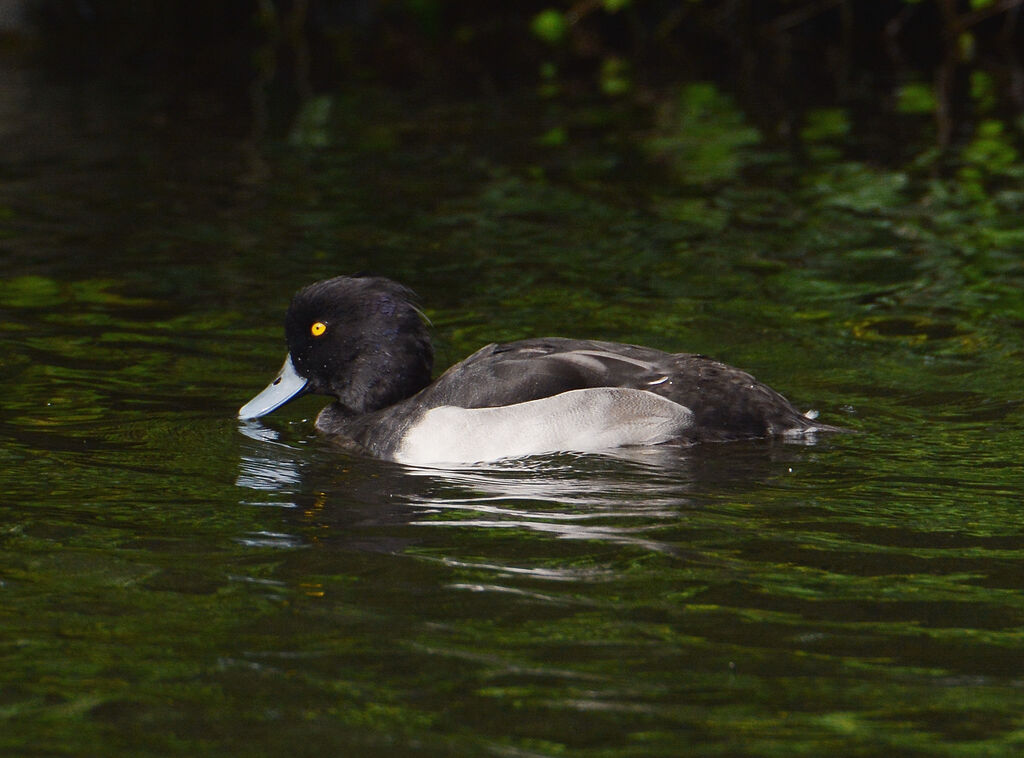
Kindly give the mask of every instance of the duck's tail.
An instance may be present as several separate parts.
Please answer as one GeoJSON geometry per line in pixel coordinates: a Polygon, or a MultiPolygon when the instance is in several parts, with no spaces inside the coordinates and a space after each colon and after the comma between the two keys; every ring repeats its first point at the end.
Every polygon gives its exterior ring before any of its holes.
{"type": "Polygon", "coordinates": [[[854,430],[838,426],[818,422],[819,411],[812,409],[807,411],[800,416],[800,423],[792,428],[785,431],[783,436],[792,437],[805,437],[821,433],[853,433],[854,430]]]}

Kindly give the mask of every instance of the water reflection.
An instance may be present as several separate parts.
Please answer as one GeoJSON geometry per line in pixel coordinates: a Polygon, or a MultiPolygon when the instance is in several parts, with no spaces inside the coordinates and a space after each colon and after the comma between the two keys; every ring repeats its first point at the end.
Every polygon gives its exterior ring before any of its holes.
{"type": "Polygon", "coordinates": [[[238,428],[248,441],[241,453],[236,486],[253,492],[239,501],[248,506],[273,506],[294,511],[285,521],[297,530],[296,540],[306,545],[313,533],[317,544],[391,550],[422,542],[426,538],[405,528],[452,530],[522,530],[559,539],[613,544],[671,555],[689,554],[670,540],[658,538],[657,532],[718,498],[752,490],[789,473],[809,454],[810,446],[761,441],[723,445],[621,449],[607,455],[551,455],[448,469],[411,467],[355,456],[318,437],[292,439],[261,422],[242,422],[238,428]]]}
{"type": "Polygon", "coordinates": [[[278,432],[261,424],[248,421],[239,422],[239,431],[247,438],[257,443],[241,456],[236,486],[263,491],[276,491],[300,484],[299,462],[289,454],[293,449],[279,441],[280,437],[278,432]]]}

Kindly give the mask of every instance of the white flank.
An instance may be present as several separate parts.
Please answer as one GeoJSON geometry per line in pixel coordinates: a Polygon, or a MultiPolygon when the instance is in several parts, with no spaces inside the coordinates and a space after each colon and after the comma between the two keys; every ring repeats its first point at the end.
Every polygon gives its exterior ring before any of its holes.
{"type": "Polygon", "coordinates": [[[645,390],[618,388],[595,388],[569,391],[550,397],[507,406],[472,409],[444,406],[430,410],[409,430],[394,457],[399,462],[414,465],[474,463],[535,454],[559,452],[597,452],[623,446],[654,445],[673,439],[693,423],[693,414],[688,408],[645,390]]]}

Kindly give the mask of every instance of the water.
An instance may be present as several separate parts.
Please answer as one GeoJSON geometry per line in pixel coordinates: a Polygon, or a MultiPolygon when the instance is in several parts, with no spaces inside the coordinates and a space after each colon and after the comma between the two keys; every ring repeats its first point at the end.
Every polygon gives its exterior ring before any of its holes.
{"type": "Polygon", "coordinates": [[[837,163],[796,170],[766,149],[742,181],[683,187],[629,146],[637,130],[545,151],[535,141],[553,118],[573,118],[531,101],[439,108],[366,93],[337,116],[335,143],[317,150],[252,139],[241,125],[199,100],[180,119],[150,102],[62,85],[13,68],[0,107],[7,115],[0,180],[3,413],[0,417],[0,754],[16,756],[311,755],[624,756],[1017,755],[1024,745],[1024,519],[1020,514],[1021,259],[1014,242],[984,246],[978,239],[1017,222],[1008,216],[942,218],[903,197],[894,209],[877,197],[905,186],[890,175],[837,163]],[[310,431],[320,400],[307,397],[262,423],[238,423],[234,412],[274,374],[284,354],[280,321],[291,292],[312,279],[368,268],[399,278],[420,291],[445,366],[487,341],[556,333],[707,352],[747,368],[826,420],[858,431],[808,444],[762,442],[625,452],[618,456],[558,456],[450,471],[412,469],[346,455],[310,431]]]}

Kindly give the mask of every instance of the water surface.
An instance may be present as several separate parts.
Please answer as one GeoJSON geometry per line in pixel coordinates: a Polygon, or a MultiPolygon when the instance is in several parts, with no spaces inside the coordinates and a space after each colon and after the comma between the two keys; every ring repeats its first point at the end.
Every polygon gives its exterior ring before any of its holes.
{"type": "Polygon", "coordinates": [[[533,101],[441,106],[379,92],[336,100],[331,144],[318,148],[261,137],[200,101],[176,116],[146,101],[49,82],[30,71],[12,70],[0,109],[7,114],[0,179],[3,412],[0,418],[0,753],[25,756],[288,755],[642,756],[1015,755],[1024,747],[1024,610],[1020,379],[1024,372],[1020,252],[1010,216],[939,217],[918,201],[930,192],[893,173],[843,162],[795,165],[784,155],[753,146],[744,172],[690,184],[638,144],[651,135],[625,119],[593,137],[570,116],[533,101]],[[270,378],[284,355],[280,320],[292,291],[315,278],[367,269],[396,277],[416,288],[434,324],[441,368],[489,341],[557,333],[704,352],[749,369],[799,403],[859,432],[803,444],[760,442],[627,452],[617,456],[556,456],[448,471],[413,469],[347,455],[310,431],[320,400],[307,397],[261,423],[238,423],[236,409],[270,378]],[[552,151],[537,139],[559,118],[580,138],[552,151]]]}

